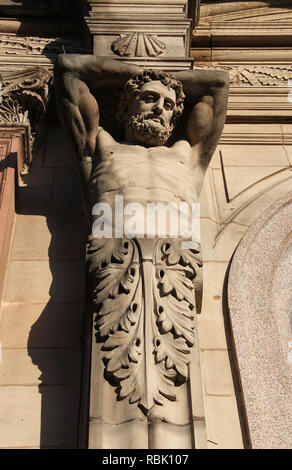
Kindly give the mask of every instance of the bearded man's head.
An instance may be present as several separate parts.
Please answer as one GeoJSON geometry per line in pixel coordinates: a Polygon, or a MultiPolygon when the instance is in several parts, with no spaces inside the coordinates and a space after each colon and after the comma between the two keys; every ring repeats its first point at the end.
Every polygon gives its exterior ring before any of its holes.
{"type": "Polygon", "coordinates": [[[171,134],[183,111],[183,103],[185,95],[182,90],[182,84],[165,72],[146,70],[136,75],[126,83],[120,99],[118,114],[117,116],[121,124],[125,126],[126,136],[130,140],[150,146],[165,145],[171,134]]]}

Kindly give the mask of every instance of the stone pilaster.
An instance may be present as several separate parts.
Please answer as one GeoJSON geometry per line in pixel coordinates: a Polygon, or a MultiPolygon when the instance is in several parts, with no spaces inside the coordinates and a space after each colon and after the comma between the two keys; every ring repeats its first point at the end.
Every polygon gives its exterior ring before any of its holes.
{"type": "Polygon", "coordinates": [[[85,20],[93,45],[93,53],[98,56],[103,56],[115,58],[146,67],[168,70],[180,70],[192,68],[192,61],[189,57],[191,26],[192,21],[189,16],[188,0],[171,0],[164,4],[157,0],[146,0],[141,2],[122,0],[88,0],[88,15],[85,20]]]}

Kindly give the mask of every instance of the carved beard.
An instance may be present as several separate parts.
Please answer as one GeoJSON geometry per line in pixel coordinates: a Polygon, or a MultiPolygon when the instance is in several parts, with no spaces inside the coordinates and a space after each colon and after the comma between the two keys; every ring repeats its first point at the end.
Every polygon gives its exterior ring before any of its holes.
{"type": "Polygon", "coordinates": [[[155,118],[153,114],[146,115],[141,113],[139,113],[129,117],[126,121],[126,126],[130,131],[130,132],[136,141],[152,146],[164,145],[166,143],[170,136],[174,127],[173,125],[169,125],[164,123],[160,123],[151,121],[151,118],[155,118]]]}

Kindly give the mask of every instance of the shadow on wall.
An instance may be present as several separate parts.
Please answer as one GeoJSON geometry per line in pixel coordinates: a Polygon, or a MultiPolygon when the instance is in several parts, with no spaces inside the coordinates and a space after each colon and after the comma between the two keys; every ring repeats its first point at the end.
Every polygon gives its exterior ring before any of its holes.
{"type": "MultiPolygon", "coordinates": [[[[38,237],[32,237],[32,265],[36,266],[37,273],[31,281],[37,286],[37,301],[40,306],[40,315],[31,328],[28,340],[28,353],[32,361],[41,371],[39,391],[42,397],[41,404],[41,425],[40,448],[77,448],[77,442],[79,406],[81,387],[82,357],[82,339],[84,316],[85,263],[84,263],[87,229],[81,203],[79,179],[71,165],[67,145],[60,129],[59,123],[46,122],[45,130],[46,135],[34,158],[30,173],[22,178],[27,186],[19,188],[17,196],[17,212],[30,217],[33,232],[40,232],[38,237]]],[[[33,309],[34,298],[29,301],[33,309]]]]}
{"type": "Polygon", "coordinates": [[[3,1],[4,5],[0,5],[0,11],[3,10],[7,14],[18,14],[24,16],[52,16],[61,12],[67,10],[67,14],[70,8],[76,7],[76,0],[10,0],[10,2],[4,2],[3,1]]]}
{"type": "MultiPolygon", "coordinates": [[[[222,307],[224,323],[225,332],[228,350],[228,354],[230,363],[232,377],[235,390],[235,395],[238,409],[239,413],[238,412],[242,436],[244,449],[251,449],[251,444],[247,419],[240,376],[236,353],[235,349],[234,340],[232,333],[229,310],[227,293],[228,289],[228,284],[230,268],[233,258],[234,254],[233,254],[228,265],[224,280],[223,288],[222,303],[222,307]]],[[[234,252],[235,254],[236,248],[234,252]]]]}

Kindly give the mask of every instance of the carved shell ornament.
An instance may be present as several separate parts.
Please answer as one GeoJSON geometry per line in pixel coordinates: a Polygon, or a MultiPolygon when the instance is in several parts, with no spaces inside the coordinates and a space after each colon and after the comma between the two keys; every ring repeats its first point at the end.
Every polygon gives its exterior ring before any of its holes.
{"type": "Polygon", "coordinates": [[[165,399],[173,401],[177,399],[175,387],[188,379],[191,347],[194,343],[194,316],[196,312],[195,306],[194,281],[197,265],[200,266],[200,261],[197,257],[197,252],[182,249],[178,240],[156,240],[153,245],[153,260],[143,259],[143,246],[141,240],[119,239],[108,240],[92,238],[88,250],[88,259],[94,286],[94,302],[96,306],[96,324],[99,340],[103,343],[102,350],[105,369],[105,378],[115,387],[119,399],[128,398],[130,404],[135,402],[147,414],[155,404],[163,405],[165,399]]]}
{"type": "Polygon", "coordinates": [[[161,54],[165,51],[166,46],[156,35],[138,32],[122,35],[118,39],[113,42],[111,47],[114,53],[121,56],[144,57],[146,56],[151,57],[155,57],[161,54]]]}

